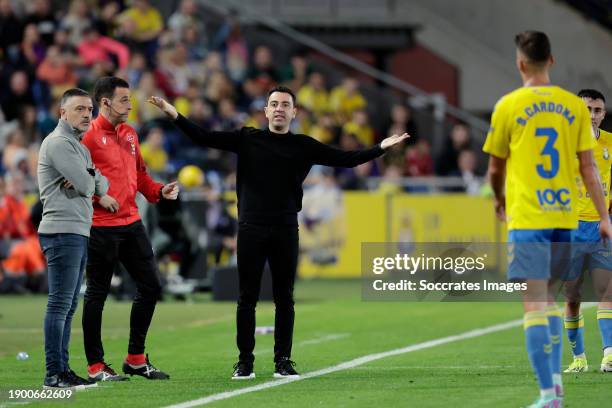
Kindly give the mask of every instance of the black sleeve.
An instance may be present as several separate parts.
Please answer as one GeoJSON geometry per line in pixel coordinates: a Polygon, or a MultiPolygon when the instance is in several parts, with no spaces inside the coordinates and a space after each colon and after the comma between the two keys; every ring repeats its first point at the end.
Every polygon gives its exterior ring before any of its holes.
{"type": "Polygon", "coordinates": [[[209,131],[202,128],[183,116],[179,114],[178,118],[173,123],[187,136],[195,143],[201,146],[213,148],[238,153],[242,136],[240,130],[232,131],[209,131]]]}
{"type": "Polygon", "coordinates": [[[362,150],[348,151],[342,150],[322,143],[310,137],[305,136],[307,153],[312,163],[327,166],[351,168],[372,160],[386,153],[378,144],[370,148],[362,150]]]}

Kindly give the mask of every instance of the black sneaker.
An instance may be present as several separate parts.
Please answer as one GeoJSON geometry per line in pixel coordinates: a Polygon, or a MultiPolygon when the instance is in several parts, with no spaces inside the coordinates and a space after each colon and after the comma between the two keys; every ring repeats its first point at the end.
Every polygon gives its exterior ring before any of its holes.
{"type": "MultiPolygon", "coordinates": [[[[45,378],[43,386],[43,389],[67,389],[82,390],[86,388],[84,385],[77,381],[65,372],[58,374],[45,378]]],[[[97,384],[92,384],[95,386],[97,384]]]]}
{"type": "Polygon", "coordinates": [[[287,357],[282,357],[275,362],[275,367],[274,378],[299,378],[299,374],[295,371],[294,366],[297,364],[291,360],[287,357]]]}
{"type": "Polygon", "coordinates": [[[103,366],[100,370],[94,373],[87,373],[90,380],[95,382],[102,381],[124,381],[129,380],[129,378],[118,374],[111,368],[109,364],[102,362],[103,366]]]}
{"type": "Polygon", "coordinates": [[[124,362],[122,369],[124,374],[127,374],[131,376],[138,375],[148,379],[155,380],[166,380],[170,378],[170,376],[153,366],[150,362],[147,353],[145,364],[137,365],[132,365],[124,362]]]}
{"type": "Polygon", "coordinates": [[[70,369],[64,372],[64,378],[69,380],[73,382],[82,388],[86,388],[95,387],[98,385],[95,382],[88,379],[83,378],[77,375],[73,370],[70,369]]]}
{"type": "Polygon", "coordinates": [[[246,362],[240,361],[233,366],[234,370],[232,377],[232,380],[245,380],[254,379],[256,376],[253,370],[253,363],[246,362]]]}

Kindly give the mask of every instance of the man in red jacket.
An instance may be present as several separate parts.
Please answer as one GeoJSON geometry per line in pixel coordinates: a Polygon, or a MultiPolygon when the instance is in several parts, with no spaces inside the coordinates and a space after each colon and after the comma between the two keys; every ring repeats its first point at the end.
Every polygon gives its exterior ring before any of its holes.
{"type": "Polygon", "coordinates": [[[101,335],[102,310],[110,288],[111,279],[117,263],[121,262],[136,283],[137,291],[131,310],[128,354],[123,365],[123,373],[133,375],[139,375],[149,379],[169,379],[168,375],[153,366],[144,353],[146,336],[161,289],[160,281],[151,244],[141,221],[135,199],[137,192],[143,194],[149,202],[155,203],[162,199],[176,200],[179,191],[176,181],[165,185],[153,181],[147,172],[140,152],[137,134],[134,129],[125,123],[131,109],[129,85],[126,81],[115,77],[102,77],[95,83],[94,98],[100,109],[100,114],[94,121],[82,141],[90,151],[94,164],[108,179],[111,185],[107,194],[117,200],[108,211],[97,204],[94,196],[94,213],[88,249],[87,280],[82,323],[89,376],[94,381],[120,381],[128,378],[118,374],[105,363],[101,335]]]}

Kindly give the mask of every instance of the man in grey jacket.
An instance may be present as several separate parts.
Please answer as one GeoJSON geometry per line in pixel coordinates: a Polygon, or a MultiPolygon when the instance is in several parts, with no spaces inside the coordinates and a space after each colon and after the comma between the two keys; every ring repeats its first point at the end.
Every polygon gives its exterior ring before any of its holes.
{"type": "Polygon", "coordinates": [[[87,256],[87,247],[93,212],[92,198],[94,194],[100,197],[100,204],[110,212],[119,209],[116,200],[106,194],[109,186],[106,178],[93,165],[89,151],[80,141],[84,133],[89,128],[92,116],[93,104],[88,92],[76,88],[65,91],[60,102],[60,120],[54,131],[46,137],[40,148],[38,167],[38,180],[43,210],[43,217],[38,229],[41,246],[47,260],[48,268],[49,296],[44,324],[46,369],[44,384],[46,388],[86,387],[96,385],[76,375],[69,367],[69,344],[72,318],[76,309],[87,256]]]}

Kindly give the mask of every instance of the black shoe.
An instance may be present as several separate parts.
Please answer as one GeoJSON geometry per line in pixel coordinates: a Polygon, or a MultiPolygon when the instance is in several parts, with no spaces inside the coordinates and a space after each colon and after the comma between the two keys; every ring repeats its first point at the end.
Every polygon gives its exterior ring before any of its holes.
{"type": "Polygon", "coordinates": [[[124,374],[127,374],[131,376],[138,375],[148,379],[155,380],[166,380],[170,378],[170,376],[153,366],[150,362],[147,353],[146,358],[146,363],[141,365],[132,365],[124,362],[122,369],[124,374]]]}
{"type": "MultiPolygon", "coordinates": [[[[86,388],[86,386],[77,381],[65,372],[58,374],[45,378],[43,386],[43,389],[69,389],[81,390],[86,388]]],[[[93,386],[97,386],[94,383],[93,386]]]]}
{"type": "Polygon", "coordinates": [[[70,369],[64,372],[64,378],[69,380],[82,387],[83,388],[96,387],[97,385],[95,382],[88,379],[83,378],[77,375],[73,370],[70,369]]]}
{"type": "Polygon", "coordinates": [[[246,362],[240,361],[233,366],[234,370],[232,377],[232,380],[245,380],[254,379],[256,376],[253,370],[253,363],[246,362]]]}
{"type": "Polygon", "coordinates": [[[282,357],[275,362],[275,367],[274,378],[299,378],[299,374],[295,371],[294,366],[297,364],[291,360],[287,357],[282,357]]]}
{"type": "Polygon", "coordinates": [[[129,380],[129,378],[118,374],[111,368],[109,364],[102,362],[103,366],[100,370],[95,373],[89,373],[88,376],[90,380],[95,382],[102,381],[124,381],[129,380]]]}

